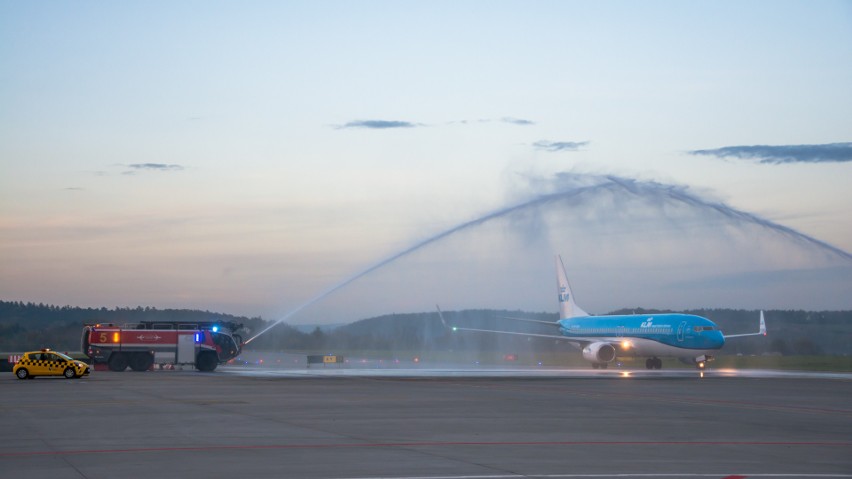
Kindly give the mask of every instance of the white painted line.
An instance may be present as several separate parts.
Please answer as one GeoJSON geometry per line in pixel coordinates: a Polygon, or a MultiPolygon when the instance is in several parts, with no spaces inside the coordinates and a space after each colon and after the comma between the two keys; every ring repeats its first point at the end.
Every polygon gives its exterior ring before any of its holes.
{"type": "Polygon", "coordinates": [[[663,478],[670,477],[674,478],[683,477],[717,478],[722,479],[729,476],[741,476],[747,478],[823,478],[827,479],[836,478],[852,478],[852,474],[794,473],[753,473],[749,474],[741,473],[718,473],[714,474],[702,473],[618,473],[614,474],[506,474],[484,475],[426,476],[373,476],[342,478],[337,479],[545,479],[598,478],[637,478],[656,477],[663,478]]]}

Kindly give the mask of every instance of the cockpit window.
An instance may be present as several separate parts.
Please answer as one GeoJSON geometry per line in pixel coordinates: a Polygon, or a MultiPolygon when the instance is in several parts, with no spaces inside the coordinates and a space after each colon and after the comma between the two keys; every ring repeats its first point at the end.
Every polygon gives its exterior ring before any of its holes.
{"type": "Polygon", "coordinates": [[[694,326],[694,330],[695,332],[708,331],[712,331],[714,328],[711,326],[694,326]]]}

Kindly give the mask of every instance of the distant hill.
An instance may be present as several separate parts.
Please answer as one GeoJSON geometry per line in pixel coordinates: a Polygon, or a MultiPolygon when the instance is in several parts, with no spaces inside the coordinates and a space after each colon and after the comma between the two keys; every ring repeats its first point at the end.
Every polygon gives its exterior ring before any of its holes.
{"type": "Polygon", "coordinates": [[[317,328],[326,333],[330,332],[342,326],[347,325],[344,323],[339,323],[335,324],[293,324],[289,326],[303,333],[308,333],[313,332],[317,328]]]}
{"type": "MultiPolygon", "coordinates": [[[[465,350],[516,351],[532,348],[539,350],[563,350],[568,347],[565,341],[492,334],[451,334],[441,323],[436,312],[394,314],[365,319],[332,328],[300,325],[301,329],[285,324],[279,324],[249,344],[250,349],[283,351],[292,350],[404,351],[421,350],[465,350]]],[[[242,335],[247,339],[272,324],[258,317],[248,318],[206,311],[145,308],[84,308],[6,301],[0,301],[0,351],[20,351],[48,347],[65,351],[78,351],[83,323],[106,322],[120,324],[144,321],[229,321],[243,324],[246,330],[242,335]]],[[[721,353],[726,354],[852,355],[852,311],[823,311],[819,312],[766,310],[765,314],[769,333],[768,337],[748,337],[728,342],[721,353]]],[[[547,326],[512,321],[504,317],[517,317],[551,322],[557,319],[557,314],[483,309],[443,313],[449,322],[458,326],[483,329],[494,329],[553,334],[553,329],[547,326]]],[[[705,316],[718,324],[724,332],[731,334],[756,331],[759,311],[721,309],[697,309],[684,312],[705,316]]],[[[614,311],[613,314],[634,314],[671,312],[638,308],[614,311]]]]}

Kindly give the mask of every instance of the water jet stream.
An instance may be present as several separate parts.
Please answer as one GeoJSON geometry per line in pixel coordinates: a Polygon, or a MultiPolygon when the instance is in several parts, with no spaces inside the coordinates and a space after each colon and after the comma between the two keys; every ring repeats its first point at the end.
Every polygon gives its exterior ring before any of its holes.
{"type": "Polygon", "coordinates": [[[706,201],[686,191],[685,187],[661,184],[656,182],[646,182],[614,176],[567,175],[574,179],[578,178],[596,180],[596,184],[581,186],[573,186],[563,190],[538,196],[530,200],[496,210],[478,218],[460,224],[427,238],[364,269],[327,288],[295,308],[246,341],[245,345],[301,311],[360,278],[402,257],[460,231],[468,229],[526,208],[536,207],[551,202],[577,198],[583,195],[606,191],[615,192],[625,192],[641,198],[661,197],[692,207],[717,213],[730,220],[757,225],[788,237],[794,240],[829,252],[852,263],[852,255],[836,247],[790,228],[762,218],[753,214],[734,209],[722,203],[706,201]]]}

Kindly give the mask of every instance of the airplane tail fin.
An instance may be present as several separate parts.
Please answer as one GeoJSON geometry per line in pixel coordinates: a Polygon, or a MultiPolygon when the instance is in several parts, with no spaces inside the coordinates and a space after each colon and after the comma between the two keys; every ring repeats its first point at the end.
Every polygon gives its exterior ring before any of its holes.
{"type": "Polygon", "coordinates": [[[557,254],[556,259],[557,281],[557,288],[559,301],[560,319],[564,319],[583,316],[590,316],[576,305],[570,286],[561,256],[557,254]]]}

